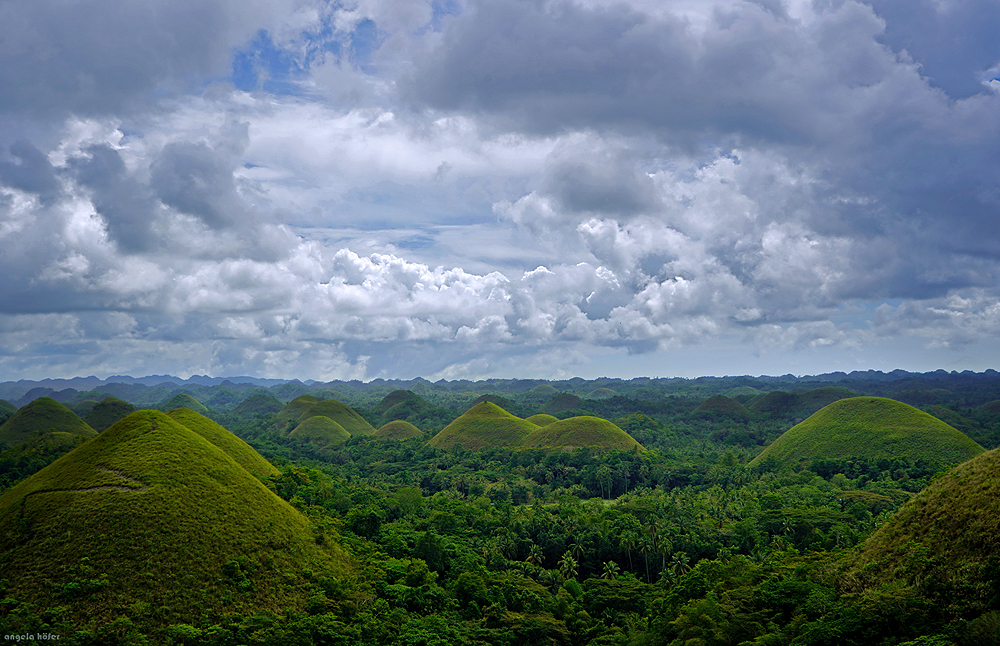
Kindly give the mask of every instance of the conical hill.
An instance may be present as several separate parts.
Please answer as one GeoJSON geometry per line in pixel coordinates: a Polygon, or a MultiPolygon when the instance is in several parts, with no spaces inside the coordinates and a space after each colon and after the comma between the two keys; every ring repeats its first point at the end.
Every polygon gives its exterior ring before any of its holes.
{"type": "Polygon", "coordinates": [[[411,423],[404,420],[395,420],[385,424],[378,429],[374,436],[377,439],[385,441],[410,439],[424,436],[418,427],[411,423]]]}
{"type": "Polygon", "coordinates": [[[983,567],[991,557],[1000,557],[1000,449],[994,449],[953,467],[908,501],[867,540],[859,548],[854,565],[847,577],[849,587],[860,587],[890,581],[899,581],[932,589],[965,579],[961,595],[977,589],[990,589],[983,567]]]}
{"type": "Polygon", "coordinates": [[[376,429],[352,408],[336,400],[323,400],[305,409],[299,419],[300,423],[314,416],[325,416],[338,423],[351,435],[373,435],[376,429]]]}
{"type": "Polygon", "coordinates": [[[449,448],[460,443],[463,448],[475,450],[486,447],[514,447],[521,446],[526,438],[538,428],[535,424],[514,416],[495,404],[488,401],[484,401],[477,404],[446,427],[427,443],[434,448],[449,448]]]}
{"type": "Polygon", "coordinates": [[[715,412],[727,414],[739,417],[746,417],[750,415],[750,411],[739,402],[723,395],[717,394],[709,398],[697,407],[693,412],[715,412]]]}
{"type": "Polygon", "coordinates": [[[524,447],[595,447],[601,449],[633,449],[642,447],[637,441],[613,423],[600,418],[588,416],[578,416],[550,423],[533,432],[524,442],[524,447]]]}
{"type": "Polygon", "coordinates": [[[559,418],[555,417],[555,416],[543,413],[539,413],[526,418],[526,420],[538,426],[544,426],[559,421],[559,418]]]}
{"type": "Polygon", "coordinates": [[[190,394],[181,392],[161,403],[158,408],[164,412],[180,408],[186,408],[202,414],[208,414],[208,408],[190,394]]]}
{"type": "Polygon", "coordinates": [[[65,433],[89,438],[95,436],[96,432],[67,407],[50,397],[41,397],[25,405],[0,426],[0,442],[12,447],[28,440],[33,434],[56,433],[65,433]]]}
{"type": "Polygon", "coordinates": [[[244,441],[231,432],[214,421],[195,411],[183,408],[170,411],[168,415],[173,419],[204,438],[221,449],[245,469],[252,474],[259,477],[264,477],[280,474],[279,470],[244,441]]]}
{"type": "Polygon", "coordinates": [[[0,578],[10,581],[6,596],[46,607],[63,606],[68,618],[106,623],[128,615],[138,606],[155,609],[155,622],[166,624],[212,619],[222,614],[302,611],[317,577],[346,574],[350,568],[343,552],[329,541],[320,546],[307,518],[273,493],[217,446],[160,411],[137,411],[6,492],[0,499],[0,578]]]}
{"type": "Polygon", "coordinates": [[[317,415],[308,418],[297,426],[290,432],[289,436],[295,438],[309,441],[320,446],[329,446],[342,444],[350,439],[351,435],[344,427],[335,421],[325,416],[317,415]]]}
{"type": "Polygon", "coordinates": [[[112,396],[109,396],[94,406],[82,419],[98,432],[102,432],[119,420],[131,413],[135,411],[135,407],[129,403],[112,396]]]}
{"type": "Polygon", "coordinates": [[[320,400],[313,396],[305,394],[295,398],[276,414],[274,421],[279,430],[289,431],[297,425],[301,417],[305,411],[320,400]]]}
{"type": "Polygon", "coordinates": [[[765,449],[751,464],[759,464],[765,461],[796,462],[802,459],[825,458],[880,458],[903,457],[914,461],[921,459],[933,464],[947,465],[961,462],[983,452],[983,448],[970,438],[938,419],[909,405],[890,399],[875,397],[854,397],[840,400],[826,406],[799,424],[791,428],[765,449]]]}
{"type": "Polygon", "coordinates": [[[240,404],[236,406],[232,412],[236,415],[242,416],[257,415],[274,415],[281,411],[284,407],[281,401],[272,395],[264,393],[258,393],[250,396],[243,400],[240,404]]]}

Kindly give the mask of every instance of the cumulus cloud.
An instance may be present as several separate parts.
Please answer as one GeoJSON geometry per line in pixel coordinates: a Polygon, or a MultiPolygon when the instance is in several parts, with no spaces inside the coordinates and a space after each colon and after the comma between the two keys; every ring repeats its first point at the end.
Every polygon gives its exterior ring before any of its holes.
{"type": "Polygon", "coordinates": [[[991,2],[700,2],[477,0],[453,4],[387,1],[243,3],[215,0],[198,3],[78,3],[58,13],[46,2],[2,6],[0,19],[0,128],[0,272],[9,279],[0,288],[0,364],[11,374],[166,371],[310,377],[557,375],[603,368],[622,355],[625,374],[650,357],[687,356],[685,348],[742,348],[750,357],[848,354],[861,363],[872,350],[903,338],[931,353],[987,346],[997,327],[1000,93],[990,90],[1000,58],[992,28],[1000,16],[991,2]]]}

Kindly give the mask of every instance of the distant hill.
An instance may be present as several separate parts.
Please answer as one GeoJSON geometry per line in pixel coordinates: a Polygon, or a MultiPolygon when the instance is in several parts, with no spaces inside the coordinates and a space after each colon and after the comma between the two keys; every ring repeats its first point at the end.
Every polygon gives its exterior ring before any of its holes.
{"type": "Polygon", "coordinates": [[[460,443],[463,448],[475,450],[486,447],[516,447],[522,445],[525,439],[538,428],[535,424],[514,416],[495,404],[484,400],[473,407],[450,424],[427,442],[431,446],[437,448],[449,448],[460,443]]]}
{"type": "Polygon", "coordinates": [[[219,447],[160,411],[137,411],[0,496],[0,577],[10,582],[5,595],[47,608],[61,606],[68,621],[108,623],[131,615],[139,605],[156,610],[147,620],[163,626],[200,617],[208,620],[229,613],[249,614],[303,612],[317,576],[343,576],[351,570],[346,554],[329,540],[320,546],[308,519],[274,494],[219,447]]]}
{"type": "Polygon", "coordinates": [[[74,404],[66,406],[72,411],[80,417],[83,418],[100,402],[90,399],[84,399],[74,404]]]}
{"type": "Polygon", "coordinates": [[[412,391],[406,390],[396,390],[386,396],[372,409],[379,424],[383,425],[393,421],[404,420],[416,426],[431,426],[439,428],[454,416],[453,412],[432,404],[412,391]]]}
{"type": "Polygon", "coordinates": [[[541,408],[541,412],[549,414],[554,414],[578,408],[583,401],[580,397],[566,393],[562,393],[555,396],[547,402],[541,408]]]}
{"type": "Polygon", "coordinates": [[[750,411],[744,406],[735,400],[720,394],[711,397],[694,409],[694,412],[717,412],[740,417],[746,417],[750,416],[750,411]]]}
{"type": "Polygon", "coordinates": [[[614,390],[607,388],[597,388],[590,392],[587,396],[588,399],[597,400],[609,399],[616,396],[617,394],[614,390]]]}
{"type": "Polygon", "coordinates": [[[946,465],[963,461],[982,452],[982,447],[960,432],[934,417],[909,405],[889,399],[874,397],[856,397],[837,401],[825,407],[783,434],[749,464],[759,464],[770,459],[782,463],[796,462],[801,459],[862,457],[866,458],[905,457],[912,460],[922,459],[934,464],[946,465]]]}
{"type": "Polygon", "coordinates": [[[339,445],[350,439],[351,435],[342,425],[330,418],[322,415],[318,415],[307,418],[299,424],[290,432],[289,437],[305,440],[323,447],[339,445]]]}
{"type": "Polygon", "coordinates": [[[313,416],[325,416],[336,422],[352,435],[373,435],[376,429],[369,423],[354,409],[336,400],[323,400],[305,408],[299,419],[300,423],[313,416]]]}
{"type": "Polygon", "coordinates": [[[827,386],[799,393],[795,393],[780,391],[773,391],[759,395],[750,400],[747,405],[748,409],[752,411],[788,418],[803,418],[811,415],[829,404],[839,400],[858,396],[857,392],[846,388],[834,386],[827,386]]]}
{"type": "Polygon", "coordinates": [[[387,441],[394,440],[403,440],[424,436],[418,427],[404,420],[395,420],[385,424],[378,429],[374,435],[376,439],[387,441]]]}
{"type": "Polygon", "coordinates": [[[319,402],[319,399],[311,395],[305,394],[297,397],[284,406],[276,415],[274,419],[274,423],[280,430],[289,431],[296,426],[303,413],[313,405],[319,402]]]}
{"type": "Polygon", "coordinates": [[[597,417],[581,416],[553,422],[540,428],[527,437],[523,443],[523,447],[595,447],[603,449],[628,449],[643,448],[637,441],[613,423],[597,417]]]}
{"type": "Polygon", "coordinates": [[[12,447],[26,441],[35,433],[59,432],[90,438],[98,433],[64,405],[49,397],[40,397],[22,407],[0,426],[0,443],[12,447]]]}
{"type": "Polygon", "coordinates": [[[964,579],[960,593],[964,595],[977,588],[996,594],[996,575],[988,573],[984,567],[990,558],[1000,558],[1000,450],[995,449],[977,456],[950,469],[905,504],[859,547],[853,566],[845,579],[848,588],[858,589],[873,584],[897,581],[936,590],[951,584],[960,576],[964,579]]]}
{"type": "Polygon", "coordinates": [[[268,415],[275,415],[281,411],[285,406],[281,401],[272,395],[263,393],[258,393],[248,397],[241,402],[233,409],[232,413],[239,416],[268,415]]]}
{"type": "Polygon", "coordinates": [[[259,477],[264,477],[280,474],[279,470],[264,458],[245,442],[234,434],[214,421],[191,409],[181,408],[170,411],[168,414],[172,419],[198,434],[222,450],[250,473],[259,477]]]}
{"type": "Polygon", "coordinates": [[[119,420],[135,411],[135,407],[131,404],[112,396],[110,396],[98,403],[83,417],[84,421],[98,432],[102,432],[119,420]]]}
{"type": "Polygon", "coordinates": [[[207,407],[189,394],[185,393],[179,393],[159,404],[158,409],[165,412],[179,408],[186,408],[202,414],[207,414],[209,411],[207,407]]]}

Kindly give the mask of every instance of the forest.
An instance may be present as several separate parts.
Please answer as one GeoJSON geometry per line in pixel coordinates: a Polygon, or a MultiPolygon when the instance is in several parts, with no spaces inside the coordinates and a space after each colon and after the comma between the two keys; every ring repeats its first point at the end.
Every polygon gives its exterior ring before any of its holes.
{"type": "MultiPolygon", "coordinates": [[[[195,411],[240,438],[270,463],[256,479],[308,519],[309,541],[342,555],[348,566],[327,572],[305,570],[292,586],[303,593],[301,604],[232,613],[227,606],[251,607],[269,574],[262,560],[235,555],[209,576],[217,605],[187,614],[140,601],[109,615],[103,611],[118,584],[126,596],[135,592],[81,561],[61,564],[42,602],[21,590],[10,569],[30,533],[6,527],[0,557],[0,632],[6,635],[56,634],[68,644],[175,644],[180,645],[321,644],[414,646],[539,644],[685,646],[811,645],[962,646],[1000,643],[1000,552],[989,526],[939,526],[936,537],[914,538],[905,520],[912,501],[944,499],[978,517],[998,517],[996,499],[969,485],[969,472],[948,480],[959,467],[937,460],[941,446],[929,450],[915,440],[880,455],[863,439],[834,455],[768,457],[763,451],[792,429],[831,409],[840,416],[820,433],[848,436],[845,402],[890,400],[978,445],[971,463],[986,464],[1000,440],[1000,375],[942,373],[829,380],[725,378],[623,382],[387,382],[375,384],[167,385],[106,384],[89,391],[9,392],[3,431],[31,402],[59,401],[99,435],[61,444],[35,430],[36,441],[7,446],[0,455],[0,480],[6,493],[47,472],[115,429],[132,410],[158,409],[194,429],[174,412],[195,411]],[[520,420],[601,418],[625,432],[641,446],[629,449],[588,446],[435,446],[435,438],[483,401],[520,420]],[[343,438],[295,433],[310,407],[333,401],[376,430],[404,420],[420,432],[406,437],[349,430],[343,438]]],[[[992,483],[995,460],[975,472],[992,483]]]]}

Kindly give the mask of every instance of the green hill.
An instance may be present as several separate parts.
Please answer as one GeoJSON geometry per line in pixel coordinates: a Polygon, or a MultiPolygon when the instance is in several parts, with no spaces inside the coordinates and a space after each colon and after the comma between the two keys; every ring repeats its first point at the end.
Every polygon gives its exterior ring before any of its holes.
{"type": "Polygon", "coordinates": [[[329,417],[318,415],[307,418],[290,432],[289,436],[298,439],[302,439],[321,446],[329,446],[343,444],[352,436],[344,427],[329,417]]]}
{"type": "Polygon", "coordinates": [[[195,411],[204,415],[208,413],[208,408],[192,396],[186,393],[178,393],[160,404],[157,408],[162,411],[166,412],[172,410],[180,408],[186,408],[195,411]]]}
{"type": "Polygon", "coordinates": [[[81,418],[84,418],[98,403],[98,401],[89,399],[84,399],[67,407],[81,418]]]}
{"type": "Polygon", "coordinates": [[[923,459],[933,464],[952,464],[963,461],[983,451],[982,447],[957,430],[928,414],[904,403],[885,398],[871,397],[856,397],[837,401],[825,407],[783,434],[749,464],[759,464],[769,459],[784,463],[815,458],[862,458],[905,457],[911,460],[923,459]]]}
{"type": "Polygon", "coordinates": [[[553,422],[540,428],[527,437],[522,446],[529,447],[597,447],[603,449],[626,449],[643,448],[637,441],[613,423],[597,417],[581,416],[553,422]]]}
{"type": "Polygon", "coordinates": [[[750,411],[740,403],[723,395],[719,394],[711,397],[695,408],[694,412],[717,412],[740,417],[749,417],[750,411]]]}
{"type": "Polygon", "coordinates": [[[609,399],[616,396],[617,394],[614,390],[607,388],[597,388],[589,393],[587,396],[588,399],[597,400],[609,399]]]}
{"type": "Polygon", "coordinates": [[[291,401],[275,415],[274,423],[279,430],[287,431],[296,426],[304,412],[321,400],[311,395],[301,395],[291,401]]]}
{"type": "Polygon", "coordinates": [[[839,400],[858,396],[857,392],[842,387],[829,386],[798,393],[793,393],[781,391],[775,391],[759,395],[748,402],[747,406],[751,411],[789,418],[803,418],[813,414],[829,404],[839,400]]]}
{"type": "Polygon", "coordinates": [[[17,406],[6,400],[0,399],[0,417],[12,415],[18,410],[17,406]]]}
{"type": "Polygon", "coordinates": [[[552,398],[541,407],[541,412],[549,414],[553,414],[578,408],[583,401],[582,399],[574,395],[566,393],[562,393],[552,398]]]}
{"type": "Polygon", "coordinates": [[[213,620],[223,614],[243,614],[303,612],[318,577],[348,573],[348,560],[340,548],[327,541],[320,546],[307,518],[285,503],[217,446],[160,411],[140,411],[130,415],[0,496],[0,577],[10,582],[4,595],[46,608],[60,606],[69,621],[106,623],[133,615],[138,607],[150,609],[146,620],[161,625],[213,620]]]}
{"type": "Polygon", "coordinates": [[[325,416],[336,422],[352,435],[373,435],[376,429],[352,408],[336,400],[323,400],[305,409],[299,419],[300,423],[312,417],[319,416],[325,416]]]}
{"type": "Polygon", "coordinates": [[[204,438],[221,449],[245,469],[252,474],[259,477],[265,477],[279,474],[279,470],[275,467],[241,439],[214,421],[190,409],[182,408],[170,411],[168,415],[173,419],[204,438]]]}
{"type": "Polygon", "coordinates": [[[514,416],[495,404],[484,400],[459,417],[428,441],[429,445],[436,448],[448,448],[460,443],[463,448],[475,450],[485,447],[516,447],[522,445],[525,439],[538,428],[535,424],[514,416]]]}
{"type": "Polygon", "coordinates": [[[859,547],[853,566],[845,577],[849,588],[862,588],[872,584],[897,581],[931,590],[947,590],[946,586],[954,585],[963,596],[974,590],[993,590],[987,596],[996,594],[996,575],[984,571],[989,558],[1000,558],[1000,450],[996,449],[977,456],[950,469],[905,504],[859,547]]]}
{"type": "Polygon", "coordinates": [[[26,441],[35,433],[59,432],[88,437],[96,436],[96,431],[88,425],[69,409],[50,397],[41,397],[22,407],[0,426],[0,443],[12,447],[26,441]]]}
{"type": "Polygon", "coordinates": [[[233,409],[232,413],[239,416],[270,415],[275,415],[281,411],[284,407],[281,401],[272,395],[264,393],[258,393],[248,397],[241,402],[233,409]]]}
{"type": "Polygon", "coordinates": [[[540,427],[559,421],[557,417],[548,414],[540,413],[526,418],[526,420],[540,427]]]}
{"type": "Polygon", "coordinates": [[[135,407],[129,403],[112,396],[110,396],[98,403],[83,417],[84,421],[98,432],[102,432],[119,420],[135,411],[135,407]]]}
{"type": "Polygon", "coordinates": [[[420,429],[411,423],[404,420],[396,420],[387,423],[380,427],[376,432],[374,438],[381,440],[402,440],[424,436],[420,429]]]}

